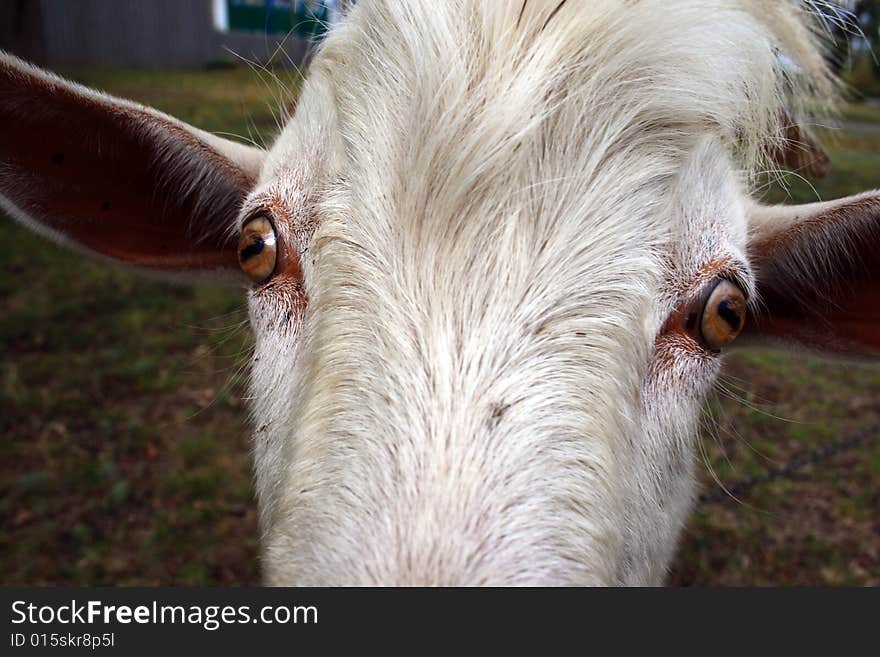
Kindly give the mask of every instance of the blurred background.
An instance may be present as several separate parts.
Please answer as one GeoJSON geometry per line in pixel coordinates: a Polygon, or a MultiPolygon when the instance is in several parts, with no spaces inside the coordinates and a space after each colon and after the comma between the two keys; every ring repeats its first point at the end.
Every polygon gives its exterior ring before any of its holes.
{"type": "MultiPolygon", "coordinates": [[[[0,215],[0,373],[0,583],[7,585],[238,585],[259,583],[256,518],[246,411],[246,370],[251,341],[241,289],[208,286],[186,287],[141,278],[121,269],[85,260],[36,237],[0,215]]],[[[874,435],[847,449],[828,449],[837,440],[880,420],[880,368],[767,352],[735,354],[705,408],[701,456],[706,495],[691,519],[670,579],[676,585],[880,585],[880,443],[874,435]]],[[[348,3],[281,0],[152,0],[0,0],[0,48],[51,68],[76,81],[156,107],[204,129],[261,144],[271,142],[294,99],[312,48],[348,3]]],[[[880,186],[880,0],[822,5],[826,23],[835,40],[830,59],[848,85],[849,96],[837,122],[817,129],[829,148],[833,171],[826,179],[811,184],[792,176],[760,190],[768,202],[798,202],[829,199],[880,186]]]]}

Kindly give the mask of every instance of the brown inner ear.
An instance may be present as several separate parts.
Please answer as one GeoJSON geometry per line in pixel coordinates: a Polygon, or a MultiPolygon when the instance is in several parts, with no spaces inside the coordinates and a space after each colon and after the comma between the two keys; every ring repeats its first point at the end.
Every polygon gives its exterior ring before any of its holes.
{"type": "Polygon", "coordinates": [[[783,341],[795,342],[816,350],[846,356],[880,355],[880,200],[872,195],[842,205],[831,211],[804,222],[750,247],[750,258],[757,272],[760,306],[749,317],[743,334],[767,336],[783,341]]]}
{"type": "Polygon", "coordinates": [[[253,181],[243,172],[180,125],[146,111],[88,95],[58,82],[0,67],[0,192],[32,219],[82,245],[111,258],[146,267],[179,270],[238,267],[234,244],[227,240],[225,232],[253,181]]]}
{"type": "Polygon", "coordinates": [[[794,297],[781,294],[775,290],[767,290],[762,296],[763,310],[748,319],[743,334],[759,334],[785,341],[793,341],[814,350],[833,353],[844,356],[856,356],[871,352],[880,354],[880,287],[865,283],[852,287],[834,299],[799,301],[794,297]]]}

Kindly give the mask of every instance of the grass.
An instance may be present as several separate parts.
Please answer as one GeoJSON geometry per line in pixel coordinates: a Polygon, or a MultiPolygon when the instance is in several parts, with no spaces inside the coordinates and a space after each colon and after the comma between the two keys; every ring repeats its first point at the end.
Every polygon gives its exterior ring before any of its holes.
{"type": "MultiPolygon", "coordinates": [[[[140,278],[126,271],[81,259],[3,219],[0,224],[0,324],[0,564],[3,584],[155,585],[252,584],[258,582],[257,533],[243,383],[236,374],[251,346],[241,290],[218,287],[186,287],[140,278]]],[[[739,502],[728,499],[698,508],[686,530],[670,582],[682,585],[729,584],[880,585],[880,445],[875,443],[789,477],[755,488],[739,502]]],[[[880,417],[880,371],[863,365],[834,363],[769,352],[745,352],[731,356],[718,393],[707,402],[704,443],[710,468],[726,483],[750,476],[880,417]]],[[[230,132],[260,142],[276,129],[271,109],[278,103],[277,87],[247,69],[208,72],[66,71],[74,79],[157,107],[208,130],[230,132]]],[[[880,184],[880,133],[842,132],[831,151],[833,174],[813,187],[792,178],[769,191],[768,200],[807,201],[858,192],[880,184]]],[[[849,107],[845,115],[852,120],[880,122],[877,108],[849,107]]],[[[706,487],[716,485],[704,466],[706,487]]]]}
{"type": "Polygon", "coordinates": [[[867,103],[852,103],[843,107],[841,111],[841,117],[849,121],[869,123],[880,123],[880,105],[875,102],[867,103]]]}

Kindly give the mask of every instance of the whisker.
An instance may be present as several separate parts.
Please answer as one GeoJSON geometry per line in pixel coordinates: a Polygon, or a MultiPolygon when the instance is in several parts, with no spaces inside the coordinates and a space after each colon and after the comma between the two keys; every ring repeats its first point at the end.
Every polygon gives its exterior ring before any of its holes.
{"type": "Polygon", "coordinates": [[[720,392],[729,398],[758,413],[774,419],[793,424],[807,424],[807,423],[796,419],[779,416],[766,410],[756,406],[741,396],[727,389],[721,380],[717,380],[714,385],[720,392]]]}

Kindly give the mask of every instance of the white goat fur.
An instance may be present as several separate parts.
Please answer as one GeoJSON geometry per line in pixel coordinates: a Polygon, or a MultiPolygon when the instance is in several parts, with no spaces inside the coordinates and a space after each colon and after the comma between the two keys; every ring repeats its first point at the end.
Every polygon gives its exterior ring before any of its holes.
{"type": "Polygon", "coordinates": [[[280,292],[252,291],[249,305],[258,343],[253,378],[257,473],[266,578],[273,583],[424,584],[628,584],[661,582],[693,498],[696,424],[700,405],[719,368],[718,358],[654,340],[671,309],[698,286],[709,262],[742,262],[748,286],[746,186],[780,131],[779,120],[795,101],[832,92],[805,10],[794,3],[750,0],[455,2],[364,0],[328,39],[313,62],[295,114],[271,151],[244,213],[274,197],[288,210],[278,229],[302,250],[308,314],[288,305],[280,292]]]}

